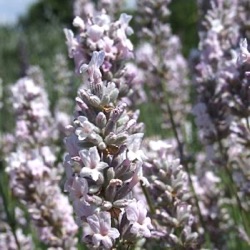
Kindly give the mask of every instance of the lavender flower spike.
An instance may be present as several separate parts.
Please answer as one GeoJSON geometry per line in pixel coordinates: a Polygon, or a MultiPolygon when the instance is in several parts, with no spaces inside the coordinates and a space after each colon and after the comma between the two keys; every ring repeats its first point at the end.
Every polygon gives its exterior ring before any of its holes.
{"type": "MultiPolygon", "coordinates": [[[[72,207],[69,203],[67,197],[62,194],[59,185],[59,181],[61,173],[60,165],[56,165],[56,151],[55,142],[58,138],[58,134],[52,122],[52,116],[49,110],[49,105],[46,93],[42,85],[43,82],[41,74],[37,74],[36,81],[28,77],[20,79],[12,88],[12,101],[16,116],[16,128],[15,135],[18,140],[15,151],[6,157],[7,164],[6,171],[9,176],[9,184],[13,193],[26,208],[31,219],[38,233],[40,240],[50,249],[56,245],[58,248],[70,250],[76,249],[76,244],[77,240],[75,236],[77,228],[72,215],[73,211],[72,207]]],[[[38,72],[33,69],[33,73],[38,72]]]]}
{"type": "MultiPolygon", "coordinates": [[[[124,68],[124,63],[131,58],[133,46],[127,36],[133,32],[128,23],[132,17],[122,13],[120,19],[112,22],[109,16],[103,12],[98,15],[84,19],[85,28],[80,30],[79,36],[81,39],[74,54],[76,70],[81,73],[86,72],[83,87],[79,89],[76,100],[77,106],[74,122],[68,129],[69,133],[65,141],[68,152],[65,158],[64,164],[67,174],[67,179],[65,187],[73,201],[74,208],[78,224],[83,227],[83,241],[87,243],[90,248],[106,249],[119,248],[122,242],[126,248],[131,244],[135,245],[139,238],[150,234],[150,227],[146,233],[138,234],[137,230],[129,231],[129,240],[124,233],[133,224],[127,219],[125,209],[134,199],[133,188],[141,182],[147,183],[142,174],[143,154],[140,149],[143,135],[143,124],[137,122],[140,113],[131,111],[128,106],[135,99],[138,88],[133,86],[135,75],[128,70],[124,68]],[[120,220],[123,216],[125,220],[120,220]]],[[[143,210],[143,215],[135,221],[141,221],[145,217],[147,212],[143,210]]],[[[83,23],[78,17],[74,23],[83,23]]],[[[65,35],[67,40],[72,40],[72,36],[65,35]]],[[[68,41],[69,50],[71,44],[68,41]]]]}

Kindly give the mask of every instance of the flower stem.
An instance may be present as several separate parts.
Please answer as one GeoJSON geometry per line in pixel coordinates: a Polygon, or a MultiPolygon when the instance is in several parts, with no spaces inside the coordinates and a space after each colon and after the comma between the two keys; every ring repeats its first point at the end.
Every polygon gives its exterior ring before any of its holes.
{"type": "Polygon", "coordinates": [[[16,244],[18,250],[20,250],[20,244],[17,237],[16,232],[16,226],[15,221],[14,214],[13,212],[13,217],[11,214],[8,208],[8,203],[7,198],[4,192],[3,186],[2,185],[2,181],[0,181],[0,194],[2,198],[3,204],[3,206],[7,219],[9,225],[13,234],[16,244]]]}
{"type": "Polygon", "coordinates": [[[142,190],[144,194],[148,204],[151,214],[155,214],[156,213],[152,200],[148,191],[148,189],[146,189],[145,184],[144,186],[142,182],[140,182],[142,190]]]}

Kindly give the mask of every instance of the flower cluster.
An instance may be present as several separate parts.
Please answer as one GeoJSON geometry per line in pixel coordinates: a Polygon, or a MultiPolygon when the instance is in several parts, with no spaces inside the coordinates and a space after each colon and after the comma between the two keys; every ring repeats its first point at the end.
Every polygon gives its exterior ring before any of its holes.
{"type": "MultiPolygon", "coordinates": [[[[0,101],[0,109],[3,113],[12,105],[16,121],[14,134],[4,128],[6,132],[0,139],[1,144],[0,155],[6,162],[0,161],[0,171],[5,166],[6,178],[1,176],[1,180],[7,179],[12,193],[0,187],[0,248],[29,250],[40,247],[52,250],[73,250],[78,248],[78,227],[83,248],[104,250],[113,249],[174,249],[187,250],[210,249],[219,250],[239,248],[247,250],[250,243],[250,171],[249,167],[250,131],[250,62],[249,33],[250,7],[249,0],[197,0],[198,13],[200,17],[199,32],[199,48],[190,55],[190,71],[181,50],[181,42],[178,36],[173,34],[169,20],[171,10],[177,7],[171,0],[139,0],[134,2],[135,22],[131,22],[132,16],[123,13],[124,0],[75,0],[73,4],[75,17],[73,21],[74,31],[64,28],[69,58],[74,60],[75,74],[70,71],[64,54],[55,56],[51,85],[46,85],[39,67],[31,67],[10,89],[11,96],[8,106],[6,101],[0,101]],[[147,131],[148,134],[155,133],[163,137],[151,137],[144,139],[144,123],[140,121],[138,104],[142,104],[145,121],[165,129],[160,131],[147,131]],[[18,200],[14,211],[16,200],[8,207],[9,196],[18,200]],[[157,114],[146,112],[150,104],[157,114]],[[192,95],[196,95],[195,105],[191,109],[192,95]],[[133,44],[130,38],[133,34],[138,37],[133,44]],[[68,197],[62,193],[61,182],[68,197]],[[195,117],[192,123],[191,112],[195,117]]],[[[0,77],[0,97],[5,97],[0,77]]]]}
{"type": "Polygon", "coordinates": [[[229,111],[230,104],[228,102],[228,95],[226,90],[225,92],[228,78],[233,79],[238,73],[235,64],[235,57],[232,50],[231,44],[237,45],[236,44],[238,37],[237,31],[239,28],[236,21],[237,15],[237,10],[232,3],[224,7],[222,2],[217,4],[212,4],[212,8],[207,11],[206,18],[204,22],[204,30],[201,34],[199,48],[201,52],[199,58],[199,62],[196,66],[196,87],[198,94],[198,101],[193,111],[197,118],[197,124],[201,131],[203,142],[207,145],[211,145],[218,140],[225,138],[229,133],[229,129],[231,118],[229,111]],[[204,121],[204,116],[208,122],[206,126],[199,121],[204,121]],[[231,22],[236,22],[236,26],[232,27],[231,22]]]}
{"type": "MultiPolygon", "coordinates": [[[[125,98],[126,103],[131,105],[139,102],[145,100],[145,95],[142,89],[142,77],[137,77],[137,71],[141,71],[132,63],[126,64],[125,61],[133,57],[133,45],[128,37],[133,31],[129,24],[132,16],[122,13],[118,21],[112,21],[108,15],[104,11],[88,17],[86,21],[85,21],[78,16],[73,20],[73,25],[79,28],[79,34],[75,37],[72,31],[68,29],[64,29],[67,41],[69,57],[74,58],[76,68],[76,72],[81,73],[87,70],[91,72],[92,65],[99,65],[102,73],[103,80],[112,81],[119,90],[119,95],[125,98]],[[97,62],[95,57],[91,58],[94,51],[104,51],[105,55],[105,59],[100,57],[100,62],[97,62]],[[91,59],[91,61],[87,66],[87,64],[91,59]]],[[[89,80],[91,84],[94,80],[100,76],[89,73],[89,80]]]]}
{"type": "MultiPolygon", "coordinates": [[[[66,197],[61,192],[59,185],[60,169],[55,168],[56,158],[55,153],[50,146],[53,136],[54,129],[51,120],[52,118],[48,108],[48,100],[43,88],[31,78],[27,77],[19,80],[12,88],[12,101],[17,120],[15,135],[18,140],[16,147],[15,152],[11,153],[7,159],[7,166],[6,170],[9,176],[10,186],[15,196],[25,205],[32,220],[37,228],[40,240],[44,242],[49,247],[55,247],[55,249],[75,249],[76,239],[74,238],[77,228],[72,215],[72,209],[66,197]]],[[[37,76],[38,83],[43,81],[40,79],[33,69],[33,76],[37,76]]]]}
{"type": "Polygon", "coordinates": [[[34,247],[32,239],[30,235],[24,235],[21,227],[21,223],[22,224],[27,224],[22,222],[26,222],[24,218],[22,213],[19,212],[22,211],[18,208],[16,208],[16,212],[18,210],[19,220],[15,221],[15,225],[12,224],[11,226],[7,223],[10,218],[8,218],[9,214],[8,215],[6,214],[10,212],[5,210],[7,209],[7,202],[5,201],[4,203],[4,200],[2,192],[2,187],[0,187],[0,195],[1,193],[0,200],[0,245],[2,250],[16,249],[20,248],[26,250],[30,250],[34,249],[34,247]],[[17,224],[20,224],[18,226],[17,228],[17,224]]]}
{"type": "MultiPolygon", "coordinates": [[[[201,132],[201,140],[207,149],[208,159],[212,161],[210,165],[203,168],[203,176],[206,172],[213,171],[214,175],[222,177],[226,176],[230,181],[224,192],[225,199],[218,200],[217,208],[227,199],[231,205],[230,209],[239,209],[241,217],[244,218],[249,209],[249,205],[247,201],[249,197],[248,187],[249,181],[248,175],[246,169],[248,165],[245,160],[245,153],[248,147],[249,129],[249,56],[247,39],[242,39],[242,34],[246,28],[242,23],[242,19],[245,15],[243,11],[244,2],[231,0],[229,1],[222,1],[212,2],[210,7],[205,12],[205,17],[203,21],[203,30],[200,34],[200,52],[195,72],[198,97],[197,103],[193,110],[196,117],[196,122],[201,132]],[[235,24],[233,27],[231,23],[235,24]]],[[[242,224],[237,226],[242,231],[247,230],[248,227],[243,218],[242,224]]],[[[216,217],[220,216],[217,211],[216,217]]],[[[220,195],[224,193],[221,190],[220,195]]],[[[229,214],[229,210],[225,213],[229,214]]]]}
{"type": "MultiPolygon", "coordinates": [[[[159,103],[163,113],[164,127],[171,128],[170,117],[166,104],[168,102],[175,116],[175,121],[181,121],[186,115],[189,108],[188,98],[187,62],[181,53],[181,44],[178,36],[172,34],[171,28],[170,24],[166,22],[170,14],[168,6],[172,0],[145,0],[139,0],[137,3],[137,11],[138,13],[137,20],[142,28],[138,31],[138,35],[142,41],[136,51],[136,60],[139,66],[144,70],[146,82],[145,83],[150,89],[149,93],[154,102],[159,103]]],[[[178,122],[178,128],[180,125],[178,122]]]]}
{"type": "Polygon", "coordinates": [[[85,20],[89,16],[94,16],[97,12],[102,10],[104,9],[106,10],[108,15],[113,17],[120,13],[125,4],[125,1],[123,0],[101,0],[96,3],[90,0],[75,0],[74,3],[74,15],[77,16],[78,16],[85,20]]]}
{"type": "Polygon", "coordinates": [[[64,165],[66,170],[67,180],[65,184],[65,188],[68,192],[73,202],[74,209],[76,213],[78,224],[84,226],[84,230],[83,240],[91,247],[101,247],[108,249],[114,246],[117,238],[125,242],[135,243],[138,237],[150,237],[150,220],[146,216],[146,210],[142,212],[142,216],[138,215],[139,209],[142,205],[131,197],[131,191],[139,182],[144,180],[142,174],[142,161],[143,155],[140,150],[140,146],[143,134],[143,125],[137,122],[138,116],[138,112],[132,112],[128,110],[127,105],[119,100],[119,90],[113,82],[103,81],[100,69],[105,60],[106,55],[104,51],[95,51],[89,64],[85,66],[89,81],[86,88],[81,88],[78,93],[76,100],[78,106],[73,126],[68,126],[67,128],[69,135],[65,140],[68,153],[65,157],[64,165]]]}
{"type": "Polygon", "coordinates": [[[167,141],[157,140],[148,140],[144,145],[143,149],[147,157],[147,159],[144,164],[144,173],[148,178],[150,185],[148,189],[150,196],[151,212],[152,222],[154,226],[152,233],[158,244],[153,241],[147,242],[148,248],[152,248],[153,244],[166,248],[172,247],[174,249],[198,249],[199,242],[198,233],[193,231],[194,221],[194,217],[192,214],[192,207],[190,199],[192,195],[189,189],[188,181],[186,172],[183,169],[178,158],[176,158],[175,153],[176,149],[172,149],[172,146],[167,141]]]}

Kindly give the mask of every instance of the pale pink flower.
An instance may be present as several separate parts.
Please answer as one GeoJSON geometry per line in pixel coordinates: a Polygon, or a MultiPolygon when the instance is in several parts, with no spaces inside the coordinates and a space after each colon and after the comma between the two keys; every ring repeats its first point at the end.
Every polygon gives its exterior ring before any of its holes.
{"type": "Polygon", "coordinates": [[[129,220],[132,225],[130,232],[134,234],[138,237],[150,237],[151,235],[150,229],[152,229],[151,219],[148,217],[147,216],[147,211],[146,206],[143,201],[138,201],[138,202],[134,200],[125,208],[126,215],[128,220],[129,220]]]}
{"type": "Polygon", "coordinates": [[[240,65],[246,63],[250,63],[250,54],[248,50],[248,45],[246,37],[245,39],[240,40],[240,48],[239,55],[237,60],[237,64],[240,65]]]}
{"type": "Polygon", "coordinates": [[[84,238],[86,241],[87,237],[87,236],[92,235],[91,240],[94,247],[101,247],[105,249],[111,249],[114,243],[115,239],[119,237],[120,235],[119,231],[115,228],[111,228],[111,216],[109,212],[101,212],[88,217],[87,220],[89,228],[89,233],[87,229],[84,233],[84,238]]]}
{"type": "Polygon", "coordinates": [[[90,62],[89,64],[83,64],[80,69],[80,73],[82,73],[86,71],[88,71],[88,74],[90,82],[98,82],[101,80],[102,76],[102,75],[99,68],[103,64],[105,56],[105,55],[104,51],[98,51],[100,52],[94,51],[90,62]]]}

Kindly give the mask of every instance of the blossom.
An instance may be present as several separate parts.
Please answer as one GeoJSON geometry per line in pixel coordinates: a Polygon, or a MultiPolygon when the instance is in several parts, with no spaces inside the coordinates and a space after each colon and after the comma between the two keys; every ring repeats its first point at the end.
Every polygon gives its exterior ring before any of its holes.
{"type": "Polygon", "coordinates": [[[148,217],[147,216],[147,210],[144,203],[145,202],[139,201],[138,202],[134,200],[125,208],[126,216],[132,225],[130,232],[138,237],[144,236],[145,237],[150,237],[151,235],[150,229],[152,229],[151,219],[148,217]]]}
{"type": "Polygon", "coordinates": [[[98,207],[94,204],[91,204],[85,200],[83,199],[79,200],[75,200],[73,203],[74,210],[76,214],[76,222],[80,225],[78,226],[82,225],[82,219],[85,218],[86,218],[94,214],[94,213],[97,208],[98,207]]]}
{"type": "Polygon", "coordinates": [[[127,158],[131,161],[138,160],[142,162],[146,159],[146,157],[144,153],[140,148],[143,135],[143,133],[136,133],[138,134],[134,134],[128,137],[127,141],[126,141],[128,145],[128,149],[129,149],[127,153],[127,158]]]}
{"type": "Polygon", "coordinates": [[[118,50],[122,57],[128,58],[130,57],[130,53],[129,52],[133,50],[133,45],[129,39],[128,40],[127,35],[131,35],[133,32],[132,28],[128,25],[130,21],[132,18],[132,16],[122,13],[118,21],[117,20],[117,25],[121,27],[117,29],[117,33],[116,35],[119,42],[118,45],[118,50]]]}
{"type": "Polygon", "coordinates": [[[246,37],[245,39],[240,40],[240,47],[239,54],[237,60],[237,64],[240,65],[246,63],[250,63],[250,54],[248,50],[248,45],[246,37]]]}
{"type": "Polygon", "coordinates": [[[100,161],[100,157],[96,147],[92,147],[88,149],[82,149],[79,153],[79,154],[84,165],[84,166],[81,170],[81,171],[80,175],[83,177],[90,177],[95,181],[97,181],[100,177],[100,171],[108,167],[108,164],[104,162],[100,161]]]}
{"type": "Polygon", "coordinates": [[[70,196],[71,200],[81,199],[86,197],[87,195],[88,190],[88,186],[87,182],[84,178],[76,177],[75,177],[72,182],[72,184],[67,187],[67,191],[71,192],[70,193],[70,196]]]}
{"type": "Polygon", "coordinates": [[[83,19],[78,16],[76,16],[73,21],[73,25],[76,27],[81,27],[79,28],[84,29],[85,27],[84,21],[82,20],[83,19]]]}
{"type": "Polygon", "coordinates": [[[80,69],[81,74],[82,73],[86,71],[88,71],[88,75],[90,80],[90,82],[93,82],[95,80],[99,81],[98,80],[102,77],[102,75],[99,68],[103,64],[105,56],[105,52],[103,51],[94,51],[90,62],[88,63],[90,64],[83,64],[80,69]]]}
{"type": "Polygon", "coordinates": [[[87,32],[88,35],[90,39],[94,42],[98,42],[101,38],[102,37],[104,32],[104,28],[99,26],[100,25],[95,24],[90,27],[89,28],[87,32]]]}
{"type": "Polygon", "coordinates": [[[95,248],[97,248],[101,246],[105,249],[110,249],[113,245],[114,240],[120,236],[119,232],[116,228],[112,228],[111,225],[111,216],[109,212],[101,212],[98,214],[92,214],[94,215],[88,217],[87,220],[89,227],[89,232],[87,229],[84,233],[83,239],[84,238],[85,242],[89,236],[92,236],[90,240],[95,248]]]}
{"type": "MultiPolygon", "coordinates": [[[[123,99],[127,98],[132,101],[132,95],[136,96],[138,90],[138,83],[135,88],[132,83],[134,76],[128,69],[126,72],[124,59],[128,59],[132,53],[133,45],[127,37],[132,31],[128,24],[131,17],[123,13],[117,22],[112,22],[104,12],[100,15],[83,17],[85,26],[84,30],[80,28],[79,37],[83,40],[77,48],[79,55],[76,65],[77,71],[86,72],[88,83],[78,91],[78,95],[76,99],[77,109],[73,126],[67,126],[67,137],[65,141],[68,153],[64,160],[64,164],[67,177],[65,188],[70,193],[77,219],[78,224],[83,226],[83,239],[91,249],[109,249],[113,247],[115,239],[119,237],[121,229],[118,219],[133,196],[133,188],[139,181],[143,180],[142,171],[142,152],[139,150],[142,138],[143,123],[138,123],[139,112],[131,112],[123,99]]],[[[134,237],[130,243],[136,243],[138,237],[134,237]]],[[[74,24],[78,24],[82,20],[76,19],[74,24]]],[[[70,33],[68,39],[72,38],[70,33]]],[[[75,51],[73,56],[77,55],[75,51]]]]}
{"type": "Polygon", "coordinates": [[[68,246],[68,248],[75,249],[76,241],[75,235],[77,230],[73,217],[73,210],[67,199],[62,193],[59,186],[59,181],[61,174],[60,164],[56,166],[56,161],[57,157],[54,152],[57,148],[55,142],[59,138],[52,122],[52,115],[49,110],[49,104],[46,92],[43,87],[43,81],[41,73],[33,75],[33,78],[27,77],[21,79],[11,88],[12,92],[12,100],[13,106],[16,112],[16,130],[15,134],[19,139],[14,151],[6,159],[8,166],[5,170],[9,176],[9,184],[13,193],[19,200],[26,207],[31,220],[39,234],[39,239],[49,248],[53,246],[64,247],[68,246]]]}
{"type": "Polygon", "coordinates": [[[74,38],[74,35],[72,31],[68,29],[64,29],[65,37],[66,35],[66,41],[67,39],[66,43],[68,47],[68,53],[70,58],[73,58],[74,57],[74,53],[77,49],[78,45],[79,45],[77,40],[78,39],[74,38]]]}
{"type": "Polygon", "coordinates": [[[87,118],[83,116],[79,116],[78,119],[78,120],[80,123],[80,127],[77,128],[75,132],[75,133],[78,137],[78,140],[84,140],[86,138],[92,133],[93,129],[93,125],[89,122],[87,118]]]}

